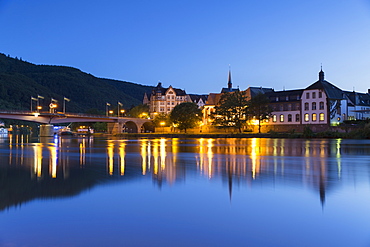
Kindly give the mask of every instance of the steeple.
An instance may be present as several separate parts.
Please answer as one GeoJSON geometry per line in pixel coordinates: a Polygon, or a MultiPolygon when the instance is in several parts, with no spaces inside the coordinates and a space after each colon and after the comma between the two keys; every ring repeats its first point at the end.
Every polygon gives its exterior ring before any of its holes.
{"type": "Polygon", "coordinates": [[[230,64],[229,66],[228,81],[228,88],[231,92],[232,87],[231,76],[230,64]]]}
{"type": "Polygon", "coordinates": [[[322,69],[322,64],[321,66],[321,71],[319,73],[319,81],[324,81],[324,73],[322,69]]]}

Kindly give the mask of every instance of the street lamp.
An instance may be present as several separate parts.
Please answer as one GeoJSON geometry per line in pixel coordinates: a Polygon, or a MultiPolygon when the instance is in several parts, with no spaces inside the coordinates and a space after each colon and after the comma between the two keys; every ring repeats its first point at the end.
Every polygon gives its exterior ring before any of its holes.
{"type": "Polygon", "coordinates": [[[111,107],[111,104],[107,102],[106,103],[106,116],[108,116],[108,109],[110,105],[111,107]]]}
{"type": "Polygon", "coordinates": [[[126,110],[122,109],[120,111],[122,118],[124,115],[125,111],[126,110]]]}
{"type": "Polygon", "coordinates": [[[118,101],[117,113],[117,117],[119,117],[120,110],[119,109],[120,105],[122,108],[123,104],[122,103],[118,101]]]}
{"type": "Polygon", "coordinates": [[[50,103],[49,105],[50,109],[50,113],[54,113],[56,108],[57,108],[57,104],[54,103],[50,103]]]}
{"type": "Polygon", "coordinates": [[[64,97],[63,104],[63,114],[65,114],[66,108],[66,102],[65,104],[66,100],[68,102],[71,100],[68,98],[64,97]]]}
{"type": "Polygon", "coordinates": [[[43,108],[39,106],[39,99],[44,99],[44,97],[39,95],[37,97],[37,107],[38,111],[41,109],[43,108]]]}
{"type": "Polygon", "coordinates": [[[109,110],[109,114],[112,115],[113,114],[113,110],[109,110]]]}
{"type": "Polygon", "coordinates": [[[32,101],[38,101],[38,99],[31,96],[31,108],[30,109],[32,113],[32,101]]]}
{"type": "Polygon", "coordinates": [[[162,133],[164,133],[164,128],[165,122],[163,120],[162,122],[160,122],[161,127],[162,125],[162,133]]]}

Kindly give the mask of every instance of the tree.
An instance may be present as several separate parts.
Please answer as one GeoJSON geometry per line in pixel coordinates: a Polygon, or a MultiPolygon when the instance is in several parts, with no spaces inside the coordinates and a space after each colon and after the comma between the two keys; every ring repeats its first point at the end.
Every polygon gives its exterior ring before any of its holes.
{"type": "Polygon", "coordinates": [[[258,133],[261,133],[261,122],[269,117],[271,114],[272,109],[269,105],[270,101],[268,97],[264,94],[260,93],[248,100],[248,105],[247,112],[249,119],[255,118],[258,122],[258,133]]]}
{"type": "Polygon", "coordinates": [[[198,108],[197,104],[190,102],[186,102],[178,105],[173,109],[170,115],[170,120],[181,130],[185,130],[185,134],[186,133],[186,129],[196,127],[202,119],[202,111],[198,108]]]}
{"type": "Polygon", "coordinates": [[[129,110],[129,113],[128,111],[127,116],[133,117],[136,118],[145,118],[149,117],[149,106],[146,104],[143,104],[136,106],[129,110]]]}
{"type": "Polygon", "coordinates": [[[248,98],[245,91],[235,91],[228,93],[222,94],[219,104],[215,108],[214,118],[215,118],[214,124],[229,127],[236,127],[241,133],[243,124],[247,121],[246,114],[246,108],[248,104],[248,98]]]}
{"type": "Polygon", "coordinates": [[[161,114],[156,115],[154,119],[153,120],[153,121],[155,127],[160,127],[160,126],[164,127],[166,126],[170,126],[171,122],[169,115],[164,113],[159,113],[161,114]],[[165,123],[163,124],[160,123],[165,123]]]}

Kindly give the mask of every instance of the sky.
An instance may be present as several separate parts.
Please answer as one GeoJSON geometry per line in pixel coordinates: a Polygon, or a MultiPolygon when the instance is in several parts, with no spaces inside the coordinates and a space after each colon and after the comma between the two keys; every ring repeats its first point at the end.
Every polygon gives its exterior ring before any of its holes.
{"type": "Polygon", "coordinates": [[[0,52],[36,64],[61,65],[74,67],[98,77],[127,81],[155,87],[160,80],[165,87],[171,86],[183,89],[188,93],[204,94],[220,92],[222,87],[227,87],[229,64],[231,69],[233,86],[243,90],[251,86],[266,87],[282,90],[305,88],[317,80],[321,64],[327,80],[342,89],[366,92],[370,87],[370,0],[228,0],[106,0],[102,1],[80,0],[51,1],[47,0],[0,0],[0,52]]]}

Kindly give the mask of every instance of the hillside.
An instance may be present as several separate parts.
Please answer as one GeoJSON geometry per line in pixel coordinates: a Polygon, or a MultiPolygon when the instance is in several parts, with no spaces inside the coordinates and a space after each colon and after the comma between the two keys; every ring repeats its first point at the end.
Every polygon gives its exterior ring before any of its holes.
{"type": "MultiPolygon", "coordinates": [[[[71,100],[66,107],[68,112],[86,112],[94,109],[103,113],[105,112],[106,102],[111,103],[112,107],[117,107],[117,101],[123,103],[123,108],[128,109],[132,106],[141,104],[145,92],[150,92],[152,87],[123,81],[98,78],[90,74],[85,73],[75,68],[62,66],[37,65],[4,55],[0,53],[0,110],[30,110],[31,98],[40,95],[46,98],[40,101],[40,105],[47,110],[52,98],[59,100],[59,111],[62,111],[63,98],[66,97],[71,100]]],[[[34,102],[34,108],[37,102],[34,102]]]]}

